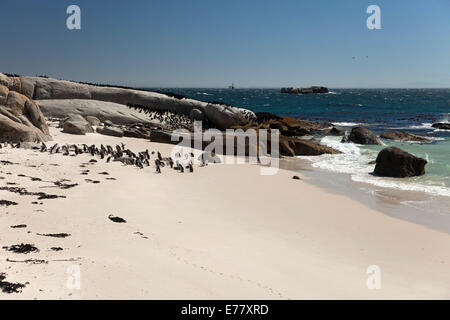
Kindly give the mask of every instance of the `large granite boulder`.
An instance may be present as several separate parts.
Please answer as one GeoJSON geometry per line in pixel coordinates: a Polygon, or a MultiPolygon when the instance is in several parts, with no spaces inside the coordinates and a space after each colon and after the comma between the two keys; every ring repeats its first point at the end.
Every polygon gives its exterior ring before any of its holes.
{"type": "Polygon", "coordinates": [[[394,177],[406,177],[419,176],[425,174],[425,166],[427,163],[426,159],[419,158],[396,147],[389,147],[381,150],[377,157],[376,161],[376,165],[374,170],[374,174],[379,176],[394,177]]]}
{"type": "MultiPolygon", "coordinates": [[[[279,155],[286,156],[304,156],[328,154],[336,154],[341,152],[339,151],[310,140],[306,140],[293,137],[287,137],[279,135],[279,155]]],[[[234,155],[245,156],[258,154],[259,151],[265,154],[272,154],[271,145],[271,135],[267,134],[267,142],[259,145],[259,138],[256,143],[252,143],[250,139],[245,139],[245,132],[235,132],[233,141],[234,149],[234,155]]],[[[180,134],[180,139],[172,139],[173,136],[171,132],[163,130],[152,130],[150,134],[150,141],[155,142],[173,144],[178,144],[183,137],[183,142],[186,142],[187,146],[195,147],[194,136],[190,133],[186,133],[180,134]]],[[[216,154],[223,154],[226,150],[228,141],[232,141],[227,133],[222,134],[224,150],[216,150],[216,154]]],[[[196,145],[202,145],[202,150],[211,143],[204,140],[196,145]]]]}
{"type": "MultiPolygon", "coordinates": [[[[51,139],[49,132],[49,130],[43,115],[36,103],[18,92],[9,90],[6,86],[0,84],[0,142],[24,142],[47,141],[51,139]]],[[[5,84],[7,82],[4,77],[0,77],[0,82],[5,84]]]]}
{"type": "Polygon", "coordinates": [[[105,135],[117,137],[122,137],[124,136],[124,132],[122,129],[115,127],[110,126],[106,126],[103,128],[99,128],[97,129],[97,133],[99,133],[103,135],[105,135]]]}
{"type": "Polygon", "coordinates": [[[63,132],[71,134],[84,135],[87,133],[93,133],[94,131],[92,127],[89,122],[80,115],[78,114],[69,114],[68,118],[64,121],[63,126],[63,132]]]}
{"type": "MultiPolygon", "coordinates": [[[[150,134],[150,141],[154,142],[172,144],[178,144],[182,142],[184,147],[199,148],[204,149],[213,142],[216,138],[212,136],[210,140],[204,136],[202,140],[194,140],[198,138],[191,133],[178,133],[174,134],[171,132],[163,130],[152,130],[150,134]]],[[[231,145],[226,146],[229,142],[233,142],[233,155],[238,156],[254,156],[258,154],[258,143],[252,143],[249,139],[245,137],[245,133],[237,133],[231,135],[225,132],[221,132],[219,138],[222,139],[222,147],[213,151],[218,154],[226,154],[227,150],[227,146],[231,148],[231,145]]]]}
{"type": "Polygon", "coordinates": [[[189,118],[194,121],[203,121],[205,118],[205,116],[201,110],[195,108],[190,111],[189,118]]]}
{"type": "Polygon", "coordinates": [[[127,137],[137,138],[146,139],[150,139],[150,133],[144,130],[135,128],[128,128],[124,130],[123,129],[124,136],[127,137]]]}
{"type": "Polygon", "coordinates": [[[100,126],[101,124],[101,122],[97,117],[93,116],[87,116],[85,117],[86,121],[88,121],[91,126],[100,126]]]}
{"type": "Polygon", "coordinates": [[[371,131],[364,127],[358,126],[357,127],[353,127],[349,136],[345,136],[342,141],[343,142],[351,142],[359,144],[368,145],[384,145],[382,141],[371,131]]]}
{"type": "Polygon", "coordinates": [[[347,128],[336,126],[332,126],[332,127],[324,129],[322,133],[325,135],[332,136],[345,136],[347,130],[345,129],[347,128]]]}
{"type": "Polygon", "coordinates": [[[269,121],[269,126],[272,128],[279,129],[281,134],[287,136],[296,136],[313,135],[322,131],[331,125],[328,123],[300,120],[292,117],[284,116],[277,120],[274,119],[269,121]],[[286,127],[288,129],[283,129],[286,127]],[[275,126],[279,126],[278,128],[275,126]]]}
{"type": "Polygon", "coordinates": [[[37,141],[42,142],[50,140],[50,137],[35,127],[24,124],[20,121],[16,121],[11,117],[4,116],[3,114],[0,114],[0,142],[10,142],[16,143],[24,141],[33,142],[37,141]]]}
{"type": "Polygon", "coordinates": [[[221,130],[224,130],[233,126],[238,125],[242,125],[247,122],[244,115],[235,108],[226,105],[214,104],[208,104],[203,108],[203,112],[208,120],[216,127],[221,130]]]}
{"type": "MultiPolygon", "coordinates": [[[[41,77],[30,77],[26,76],[18,77],[10,77],[0,74],[0,81],[11,90],[21,93],[31,99],[39,100],[63,100],[70,99],[95,100],[114,103],[122,105],[138,105],[147,107],[153,110],[168,111],[178,114],[189,116],[193,109],[198,109],[204,114],[210,124],[220,129],[226,129],[233,125],[240,125],[247,121],[247,118],[255,115],[251,111],[225,105],[212,103],[208,103],[174,95],[134,89],[105,86],[99,86],[41,77]]],[[[66,103],[68,104],[59,104],[60,108],[65,107],[65,115],[69,112],[77,113],[77,102],[66,103]]],[[[81,108],[78,112],[84,116],[95,116],[103,121],[99,114],[92,114],[82,113],[85,109],[81,108]]],[[[152,122],[145,114],[141,114],[142,118],[137,122],[152,122]]],[[[44,101],[43,109],[47,110],[44,105],[51,107],[56,107],[44,101]]],[[[53,111],[57,114],[61,114],[61,112],[53,111]]],[[[52,115],[44,113],[48,116],[52,115]]]]}
{"type": "Polygon", "coordinates": [[[234,126],[230,128],[237,129],[242,129],[246,130],[251,128],[258,129],[275,129],[279,130],[281,135],[286,136],[298,136],[313,135],[319,133],[323,133],[327,129],[331,127],[331,123],[322,122],[318,122],[302,120],[287,116],[280,116],[268,113],[256,113],[256,119],[249,123],[243,126],[234,126]]]}
{"type": "Polygon", "coordinates": [[[450,130],[450,123],[435,123],[431,126],[434,128],[444,130],[450,130]]]}
{"type": "Polygon", "coordinates": [[[385,132],[380,135],[380,138],[392,140],[403,141],[419,142],[426,143],[432,142],[432,140],[428,138],[409,133],[405,132],[397,131],[387,131],[389,132],[385,132]]]}
{"type": "Polygon", "coordinates": [[[118,125],[122,125],[133,124],[139,122],[150,122],[149,118],[146,115],[128,107],[126,105],[109,102],[93,100],[77,99],[69,99],[63,100],[58,99],[54,100],[38,100],[37,102],[42,111],[47,117],[54,118],[64,118],[68,112],[82,116],[87,119],[92,119],[93,116],[102,122],[109,121],[118,125]]]}
{"type": "Polygon", "coordinates": [[[299,139],[291,138],[289,141],[290,145],[292,146],[296,156],[313,156],[325,154],[337,154],[341,153],[341,152],[332,148],[310,140],[299,139]]]}

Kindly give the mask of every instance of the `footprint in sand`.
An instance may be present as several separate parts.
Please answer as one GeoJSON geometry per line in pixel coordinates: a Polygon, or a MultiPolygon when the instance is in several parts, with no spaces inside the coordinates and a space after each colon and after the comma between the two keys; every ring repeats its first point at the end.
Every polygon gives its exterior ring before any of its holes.
{"type": "Polygon", "coordinates": [[[282,299],[286,299],[290,300],[290,298],[284,296],[281,292],[277,291],[269,286],[267,285],[263,285],[262,283],[249,279],[245,279],[237,275],[233,275],[231,274],[227,275],[222,272],[217,272],[214,270],[197,264],[189,261],[175,253],[173,250],[169,250],[169,253],[178,260],[184,262],[184,263],[193,267],[209,273],[214,274],[221,277],[226,277],[243,282],[247,282],[248,283],[256,286],[262,289],[264,289],[270,292],[271,294],[276,295],[282,299]]]}

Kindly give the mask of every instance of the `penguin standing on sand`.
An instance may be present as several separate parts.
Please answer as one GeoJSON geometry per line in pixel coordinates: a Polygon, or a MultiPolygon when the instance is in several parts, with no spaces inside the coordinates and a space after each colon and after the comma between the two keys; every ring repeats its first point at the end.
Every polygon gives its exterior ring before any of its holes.
{"type": "Polygon", "coordinates": [[[159,161],[157,158],[155,161],[156,171],[156,173],[161,173],[161,170],[159,165],[159,161]]]}

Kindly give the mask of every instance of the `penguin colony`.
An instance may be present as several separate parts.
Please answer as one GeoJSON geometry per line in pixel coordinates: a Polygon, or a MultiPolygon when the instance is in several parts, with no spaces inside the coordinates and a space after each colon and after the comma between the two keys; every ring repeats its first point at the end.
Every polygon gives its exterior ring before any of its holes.
{"type": "Polygon", "coordinates": [[[144,112],[144,114],[148,115],[150,120],[157,120],[163,124],[169,129],[173,130],[181,128],[191,130],[193,129],[193,122],[188,116],[181,114],[177,114],[167,110],[157,110],[151,107],[134,104],[126,104],[130,108],[136,110],[140,113],[144,112]]]}
{"type": "MultiPolygon", "coordinates": [[[[87,154],[93,157],[100,157],[100,159],[104,159],[107,164],[113,161],[118,161],[126,165],[134,166],[143,169],[146,167],[154,167],[156,173],[162,173],[161,168],[168,167],[181,173],[194,171],[194,153],[190,153],[182,155],[177,152],[174,157],[163,157],[159,151],[153,151],[150,153],[148,149],[142,152],[135,153],[129,149],[122,143],[114,146],[101,144],[99,148],[95,145],[89,145],[84,144],[80,145],[72,144],[58,145],[58,143],[48,147],[45,143],[41,143],[40,147],[36,146],[32,149],[38,150],[42,153],[46,152],[50,154],[61,154],[64,156],[76,156],[82,154],[87,154]]],[[[216,163],[220,162],[216,155],[203,153],[197,158],[200,162],[200,167],[206,166],[211,162],[216,163]]],[[[12,143],[0,143],[0,149],[9,145],[13,148],[21,148],[21,142],[16,144],[12,143]]],[[[95,159],[91,159],[90,162],[98,162],[95,159]]]]}

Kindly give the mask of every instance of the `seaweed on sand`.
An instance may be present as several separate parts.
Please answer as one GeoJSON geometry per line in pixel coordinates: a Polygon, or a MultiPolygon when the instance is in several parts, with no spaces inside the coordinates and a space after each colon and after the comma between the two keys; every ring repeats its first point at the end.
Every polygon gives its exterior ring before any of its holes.
{"type": "Polygon", "coordinates": [[[20,244],[8,246],[4,246],[3,249],[16,253],[27,254],[31,252],[39,252],[39,249],[37,248],[32,244],[24,244],[22,243],[20,244]]]}
{"type": "Polygon", "coordinates": [[[25,284],[17,283],[12,283],[7,281],[3,281],[6,279],[6,274],[2,273],[0,273],[0,290],[5,293],[11,294],[12,293],[20,293],[21,291],[25,286],[25,284]]]}

